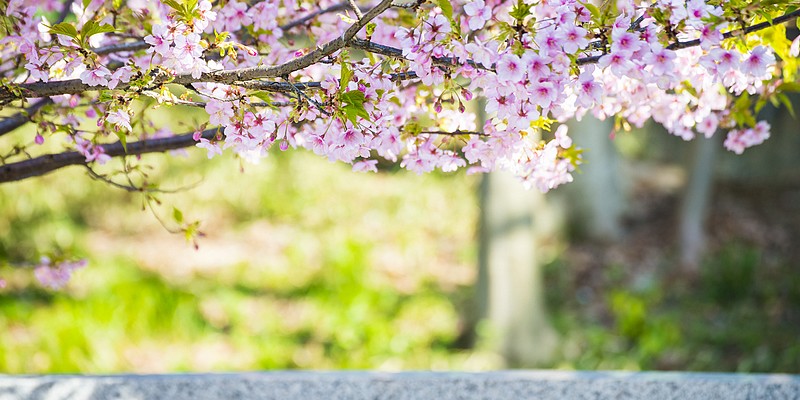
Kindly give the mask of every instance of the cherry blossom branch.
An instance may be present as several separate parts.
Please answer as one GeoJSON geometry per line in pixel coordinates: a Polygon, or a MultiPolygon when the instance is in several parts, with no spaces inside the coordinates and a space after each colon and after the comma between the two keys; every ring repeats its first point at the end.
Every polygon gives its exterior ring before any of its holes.
{"type": "MultiPolygon", "coordinates": [[[[262,78],[273,78],[285,76],[291,73],[308,67],[348,45],[358,32],[373,19],[391,7],[392,0],[382,0],[378,5],[372,8],[346,30],[343,35],[332,40],[302,56],[287,62],[274,66],[261,66],[204,73],[199,78],[195,78],[190,74],[179,75],[170,80],[166,78],[158,78],[154,84],[174,83],[183,85],[192,83],[211,82],[229,84],[262,78]]],[[[79,79],[62,81],[40,82],[18,85],[22,93],[22,97],[33,98],[66,94],[75,94],[97,89],[99,88],[82,83],[79,79]]],[[[0,88],[0,103],[7,102],[20,97],[16,95],[7,88],[0,88]]],[[[117,89],[124,90],[130,86],[126,83],[120,83],[117,89]]]]}
{"type": "Polygon", "coordinates": [[[331,116],[332,114],[324,109],[324,106],[304,93],[305,92],[299,89],[285,78],[290,87],[296,95],[298,103],[302,103],[303,99],[304,99],[308,102],[313,105],[322,113],[327,116],[331,116]]]}
{"type": "MultiPolygon", "coordinates": [[[[177,76],[170,83],[185,84],[204,82],[235,84],[262,78],[273,78],[280,77],[312,65],[346,46],[350,46],[374,53],[403,59],[402,49],[378,44],[355,38],[355,34],[377,16],[392,6],[392,0],[383,0],[347,29],[343,35],[317,48],[306,55],[276,66],[263,66],[204,73],[198,80],[187,74],[177,76]]],[[[75,94],[98,89],[83,83],[79,79],[62,81],[40,82],[19,85],[23,97],[33,98],[66,94],[75,94]]],[[[726,32],[723,37],[729,38],[742,33],[746,34],[758,31],[800,16],[800,10],[796,10],[774,19],[770,22],[763,22],[741,30],[726,32]]],[[[675,49],[691,47],[699,45],[699,39],[672,43],[666,48],[675,49]]],[[[20,98],[7,89],[0,87],[0,104],[20,98]]],[[[596,55],[576,59],[577,65],[596,64],[603,55],[596,55]]],[[[436,57],[433,61],[440,65],[454,65],[457,60],[447,57],[436,57]]],[[[133,49],[138,43],[116,45],[117,49],[122,48],[133,49]]],[[[469,61],[474,66],[485,69],[491,68],[469,61]]],[[[127,89],[127,84],[120,84],[118,89],[127,89]]],[[[156,83],[168,83],[166,80],[156,83]]]]}
{"type": "MultiPolygon", "coordinates": [[[[207,103],[203,102],[184,100],[176,99],[178,100],[173,100],[165,101],[166,104],[180,105],[192,107],[202,108],[206,107],[207,103]]],[[[284,107],[293,105],[295,103],[289,102],[251,102],[246,104],[249,106],[256,107],[284,107]]]]}
{"type": "MultiPolygon", "coordinates": [[[[727,39],[736,36],[744,34],[744,35],[765,29],[786,22],[795,18],[800,17],[800,9],[799,9],[775,18],[770,21],[767,21],[741,29],[731,31],[723,33],[723,38],[727,39]]],[[[666,47],[668,49],[679,49],[696,46],[700,45],[700,39],[695,39],[693,40],[673,43],[666,47]]]]}
{"type": "MultiPolygon", "coordinates": [[[[12,182],[43,175],[58,169],[73,165],[87,165],[86,158],[83,154],[74,151],[61,153],[43,155],[30,159],[0,166],[0,183],[12,182]]],[[[127,152],[125,146],[119,142],[102,146],[106,155],[116,157],[168,151],[195,145],[194,132],[170,137],[154,139],[144,139],[139,141],[127,143],[127,152]]],[[[214,128],[202,132],[201,137],[209,140],[216,136],[218,129],[214,128]]]]}
{"type": "MultiPolygon", "coordinates": [[[[723,33],[723,38],[727,39],[744,34],[744,35],[762,30],[791,20],[800,16],[800,9],[799,9],[775,18],[770,21],[767,21],[741,29],[730,31],[723,33]]],[[[693,39],[695,40],[681,41],[674,42],[665,47],[666,49],[675,50],[699,46],[700,44],[700,39],[693,39]]],[[[590,56],[577,59],[576,62],[579,65],[583,65],[597,63],[604,54],[600,55],[590,56]]]]}

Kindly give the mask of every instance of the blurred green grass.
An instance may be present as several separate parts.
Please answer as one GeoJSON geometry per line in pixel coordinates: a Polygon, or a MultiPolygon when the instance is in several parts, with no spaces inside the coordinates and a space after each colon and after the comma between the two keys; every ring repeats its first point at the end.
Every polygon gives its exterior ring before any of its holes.
{"type": "Polygon", "coordinates": [[[458,305],[474,278],[475,180],[462,175],[359,174],[304,152],[277,153],[258,165],[240,165],[228,156],[206,162],[203,152],[194,152],[187,158],[147,164],[158,165],[149,175],[165,187],[186,185],[202,178],[201,185],[175,195],[160,195],[162,216],[169,216],[174,204],[188,217],[200,220],[205,235],[197,252],[178,235],[170,235],[151,214],[140,210],[141,195],[118,190],[88,178],[78,166],[42,178],[1,186],[0,261],[35,261],[40,254],[50,252],[88,256],[90,265],[77,273],[66,290],[52,293],[38,288],[24,269],[0,269],[10,284],[0,295],[0,370],[9,373],[268,369],[281,368],[461,368],[471,362],[486,366],[472,353],[454,351],[450,346],[458,332],[458,305]]]}
{"type": "MultiPolygon", "coordinates": [[[[188,220],[202,220],[199,252],[179,235],[170,235],[148,211],[141,211],[142,197],[89,179],[82,168],[74,167],[40,178],[0,186],[0,273],[10,285],[0,291],[0,373],[93,373],[289,369],[494,369],[503,365],[481,337],[477,349],[459,349],[458,337],[465,324],[461,316],[476,278],[477,178],[460,174],[358,173],[302,151],[276,152],[258,165],[242,164],[228,156],[207,161],[202,151],[191,151],[187,157],[144,156],[150,178],[166,188],[200,185],[176,194],[163,194],[157,212],[168,221],[175,205],[188,220]],[[62,292],[41,289],[19,262],[33,262],[46,253],[88,257],[89,263],[62,292]]],[[[561,336],[557,358],[549,367],[572,369],[678,369],[703,371],[800,372],[800,276],[789,262],[764,263],[758,248],[733,243],[707,261],[694,285],[675,285],[655,277],[642,284],[627,266],[608,265],[591,285],[594,295],[587,303],[585,289],[564,256],[546,268],[546,291],[552,319],[561,336]]]]}

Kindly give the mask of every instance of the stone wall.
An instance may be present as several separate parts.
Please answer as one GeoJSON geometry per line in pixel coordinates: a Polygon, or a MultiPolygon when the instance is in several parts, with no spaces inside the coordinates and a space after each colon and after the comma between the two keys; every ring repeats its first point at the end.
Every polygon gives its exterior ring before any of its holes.
{"type": "Polygon", "coordinates": [[[800,375],[753,374],[583,372],[552,371],[510,371],[481,373],[442,373],[420,372],[387,373],[373,372],[279,372],[212,374],[79,376],[65,375],[29,376],[0,376],[0,400],[33,399],[51,400],[66,399],[82,400],[139,399],[201,400],[205,399],[322,400],[354,399],[363,400],[395,399],[399,400],[502,399],[651,399],[722,399],[726,400],[749,399],[800,399],[800,375]]]}

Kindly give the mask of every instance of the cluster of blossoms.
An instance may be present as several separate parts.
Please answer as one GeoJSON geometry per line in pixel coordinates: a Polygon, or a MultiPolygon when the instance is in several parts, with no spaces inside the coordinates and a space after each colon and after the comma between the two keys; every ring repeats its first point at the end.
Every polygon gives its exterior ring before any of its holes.
{"type": "MultiPolygon", "coordinates": [[[[688,140],[698,133],[711,137],[719,128],[735,128],[725,146],[736,153],[768,136],[768,125],[742,126],[730,110],[736,95],[768,95],[764,82],[781,75],[771,48],[752,37],[745,46],[726,45],[724,33],[734,30],[722,7],[699,0],[657,0],[653,5],[631,0],[617,0],[615,17],[575,0],[557,0],[531,4],[493,0],[468,0],[442,8],[424,4],[416,9],[416,24],[397,26],[407,11],[389,8],[369,26],[368,39],[380,49],[396,49],[396,55],[361,46],[357,50],[375,54],[354,62],[346,51],[333,51],[323,57],[328,63],[316,62],[274,81],[251,80],[221,83],[209,78],[214,72],[283,66],[314,50],[296,45],[299,33],[320,43],[336,40],[355,20],[332,12],[311,12],[298,3],[273,0],[250,3],[227,1],[215,6],[209,1],[129,1],[130,13],[108,12],[109,2],[98,0],[73,3],[74,31],[51,28],[35,11],[58,9],[54,1],[25,2],[12,0],[6,13],[15,20],[15,34],[4,38],[3,59],[7,65],[16,55],[25,58],[25,75],[8,77],[29,82],[77,79],[89,87],[124,93],[101,101],[90,94],[52,96],[57,105],[87,99],[91,105],[85,116],[97,119],[98,131],[82,131],[72,113],[60,112],[60,123],[71,127],[69,141],[90,161],[106,162],[101,139],[111,133],[134,135],[131,104],[143,94],[163,103],[201,105],[209,115],[208,125],[221,127],[217,137],[196,136],[199,146],[207,149],[210,157],[228,148],[247,159],[258,160],[277,141],[281,150],[300,146],[332,160],[351,163],[356,170],[376,170],[375,154],[420,173],[439,168],[448,172],[466,166],[472,172],[506,169],[544,192],[568,181],[580,157],[563,128],[548,134],[549,127],[590,113],[600,118],[616,117],[638,128],[651,118],[665,126],[669,132],[688,140]],[[122,41],[108,30],[90,30],[116,19],[138,21],[149,28],[131,28],[126,36],[141,37],[142,46],[109,50],[122,41]],[[475,93],[486,98],[484,125],[478,127],[473,114],[464,112],[475,93]],[[193,102],[168,86],[162,76],[186,77],[193,102]],[[301,82],[317,82],[313,91],[301,82]],[[263,100],[265,91],[272,93],[269,101],[263,100]]],[[[337,3],[321,2],[319,8],[337,10],[337,3]]],[[[153,137],[145,128],[140,138],[153,137]]],[[[797,53],[797,40],[789,52],[797,53]]]]}
{"type": "MultiPolygon", "coordinates": [[[[397,55],[359,47],[374,55],[355,62],[342,50],[326,54],[327,63],[314,63],[276,81],[253,80],[234,84],[205,79],[214,72],[285,65],[313,50],[297,45],[298,33],[322,43],[337,39],[355,21],[332,12],[312,12],[299,3],[273,0],[250,3],[229,1],[214,5],[208,0],[184,2],[130,0],[128,10],[110,12],[110,2],[99,0],[71,3],[77,22],[68,29],[54,29],[36,10],[58,11],[59,2],[11,0],[5,14],[14,20],[14,33],[2,39],[2,62],[6,67],[22,56],[25,70],[10,68],[7,77],[18,83],[78,80],[88,87],[123,93],[102,99],[91,92],[50,96],[59,105],[88,101],[87,117],[97,119],[98,131],[83,131],[72,113],[59,109],[55,124],[70,126],[68,141],[90,161],[106,162],[101,138],[112,133],[134,135],[132,103],[143,94],[168,104],[199,104],[209,113],[209,125],[221,127],[216,138],[197,136],[198,146],[208,149],[210,157],[227,148],[248,159],[262,158],[276,140],[282,150],[301,146],[330,159],[353,164],[356,170],[376,170],[375,155],[399,162],[408,169],[422,173],[438,168],[448,171],[468,166],[472,172],[506,169],[544,192],[572,179],[570,173],[581,160],[563,128],[547,134],[551,126],[590,113],[600,118],[617,117],[636,127],[653,118],[670,132],[687,140],[699,133],[710,137],[720,128],[735,128],[725,146],[736,153],[768,136],[768,125],[742,126],[730,110],[735,95],[767,95],[765,82],[781,75],[771,48],[752,37],[744,47],[726,43],[724,33],[734,30],[722,7],[699,0],[657,0],[653,5],[631,0],[616,1],[617,16],[602,15],[578,0],[557,0],[531,4],[490,0],[474,0],[452,3],[448,9],[424,4],[416,9],[416,24],[397,26],[407,11],[388,9],[369,28],[368,39],[381,48],[397,48],[397,55]],[[195,82],[184,85],[198,101],[180,100],[161,75],[190,78],[195,82]],[[465,110],[475,93],[486,98],[485,123],[479,127],[465,110]],[[142,22],[145,29],[133,26],[126,32],[92,28],[125,20],[142,22]],[[142,46],[116,49],[124,36],[141,38],[142,46]],[[262,101],[264,90],[271,92],[275,101],[262,101]],[[317,82],[313,90],[294,83],[317,82]],[[313,14],[302,23],[292,23],[306,14],[313,14]]],[[[337,3],[321,2],[319,8],[337,10],[337,3]]],[[[139,138],[153,137],[143,125],[139,138]]],[[[797,40],[789,51],[797,53],[797,40]]],[[[36,143],[45,141],[39,132],[36,143]]]]}
{"type": "Polygon", "coordinates": [[[725,147],[737,154],[742,154],[746,148],[763,143],[770,135],[770,125],[765,121],[759,121],[754,128],[740,129],[734,129],[729,132],[724,144],[725,147]]]}

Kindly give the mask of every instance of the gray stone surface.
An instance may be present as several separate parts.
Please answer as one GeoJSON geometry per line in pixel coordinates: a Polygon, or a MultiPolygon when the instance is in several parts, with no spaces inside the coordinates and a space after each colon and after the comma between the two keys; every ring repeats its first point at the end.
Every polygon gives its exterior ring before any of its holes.
{"type": "Polygon", "coordinates": [[[0,400],[31,399],[53,400],[64,399],[86,400],[139,399],[201,400],[206,399],[342,400],[347,399],[368,400],[473,399],[490,400],[499,399],[723,399],[800,399],[800,375],[661,373],[534,371],[510,371],[482,373],[442,373],[420,372],[389,373],[371,372],[282,372],[205,374],[78,376],[71,375],[21,376],[0,375],[0,400]]]}

